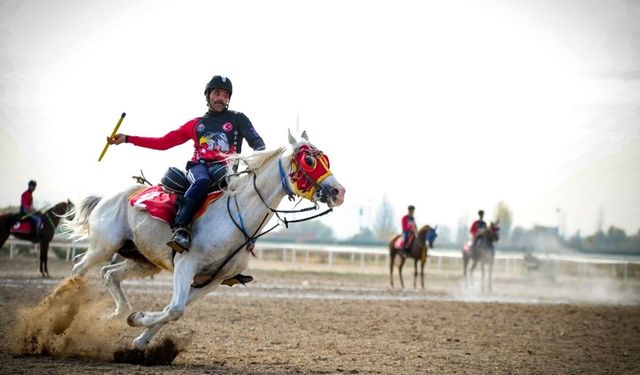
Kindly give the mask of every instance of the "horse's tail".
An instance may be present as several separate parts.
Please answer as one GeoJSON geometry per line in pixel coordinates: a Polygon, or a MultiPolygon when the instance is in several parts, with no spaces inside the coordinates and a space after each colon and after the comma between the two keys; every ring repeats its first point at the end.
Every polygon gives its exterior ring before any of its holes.
{"type": "Polygon", "coordinates": [[[72,239],[76,240],[84,238],[89,235],[89,216],[93,210],[103,197],[97,196],[89,196],[82,200],[82,202],[64,215],[63,217],[67,219],[61,225],[62,233],[68,236],[72,239]]]}

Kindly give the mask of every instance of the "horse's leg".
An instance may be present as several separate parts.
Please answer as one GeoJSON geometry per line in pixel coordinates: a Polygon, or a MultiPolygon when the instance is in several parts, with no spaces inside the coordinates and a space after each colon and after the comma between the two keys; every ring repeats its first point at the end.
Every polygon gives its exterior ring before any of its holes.
{"type": "Polygon", "coordinates": [[[485,260],[483,255],[481,255],[481,265],[480,263],[481,271],[481,289],[484,293],[485,289],[485,260]]]}
{"type": "Polygon", "coordinates": [[[401,286],[402,289],[404,289],[404,284],[402,274],[402,270],[406,260],[406,258],[402,256],[401,255],[400,260],[398,272],[401,286]]]}
{"type": "Polygon", "coordinates": [[[468,260],[468,256],[463,252],[462,260],[463,270],[463,275],[465,278],[466,280],[467,274],[468,260]]]}
{"type": "Polygon", "coordinates": [[[9,228],[8,227],[6,228],[0,228],[0,248],[2,248],[7,240],[10,234],[9,232],[9,228]]]}
{"type": "MultiPolygon", "coordinates": [[[[146,329],[136,338],[135,338],[133,343],[136,348],[142,348],[148,344],[151,340],[160,330],[168,322],[164,322],[155,325],[146,329]]],[[[187,305],[205,295],[212,290],[211,286],[220,284],[212,282],[210,286],[198,289],[191,288],[187,299],[187,305]]]]}
{"type": "Polygon", "coordinates": [[[394,288],[393,271],[394,267],[395,255],[394,249],[390,248],[389,256],[390,272],[390,283],[392,288],[394,288]]]}
{"type": "Polygon", "coordinates": [[[93,240],[88,249],[82,254],[74,258],[74,264],[72,268],[72,276],[84,276],[87,271],[97,264],[108,260],[118,248],[118,245],[112,246],[95,244],[93,240]]]}
{"type": "Polygon", "coordinates": [[[463,271],[463,275],[465,282],[466,287],[468,288],[469,284],[469,282],[467,272],[468,264],[469,260],[467,254],[463,251],[462,255],[463,259],[462,258],[463,271]]]}
{"type": "Polygon", "coordinates": [[[424,283],[424,268],[426,261],[426,256],[421,261],[420,266],[421,266],[420,270],[421,284],[423,290],[425,288],[424,283]]]}
{"type": "Polygon", "coordinates": [[[41,276],[45,278],[48,278],[49,276],[47,264],[48,257],[49,243],[48,241],[41,241],[40,244],[40,268],[41,276]]]}
{"type": "Polygon", "coordinates": [[[489,292],[492,292],[492,277],[493,259],[493,254],[488,264],[488,288],[489,292]]]}
{"type": "Polygon", "coordinates": [[[414,289],[417,289],[417,285],[418,269],[418,259],[415,259],[414,257],[414,281],[413,286],[414,284],[414,289]]]}
{"type": "Polygon", "coordinates": [[[122,262],[105,266],[101,270],[101,277],[114,300],[116,307],[112,317],[118,317],[130,312],[132,308],[127,298],[122,289],[121,284],[123,280],[131,278],[151,276],[158,273],[162,270],[148,262],[138,262],[128,259],[122,262]]]}
{"type": "Polygon", "coordinates": [[[469,284],[471,286],[473,286],[473,272],[478,263],[478,259],[475,259],[471,258],[471,266],[468,272],[469,284]]]}
{"type": "MultiPolygon", "coordinates": [[[[197,265],[195,260],[187,254],[177,256],[174,270],[173,287],[173,293],[171,301],[162,312],[133,312],[127,319],[128,325],[133,326],[151,328],[159,324],[163,324],[170,321],[174,321],[178,319],[183,315],[189,295],[193,278],[197,271],[197,265]]],[[[147,345],[140,340],[136,339],[135,345],[147,345]]]]}

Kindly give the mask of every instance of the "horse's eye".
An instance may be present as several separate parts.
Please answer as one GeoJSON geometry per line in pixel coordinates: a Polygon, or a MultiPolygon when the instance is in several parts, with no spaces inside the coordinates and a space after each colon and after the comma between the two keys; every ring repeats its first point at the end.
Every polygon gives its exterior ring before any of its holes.
{"type": "Polygon", "coordinates": [[[309,166],[313,168],[315,167],[315,158],[309,155],[305,155],[304,160],[305,163],[309,166]]]}

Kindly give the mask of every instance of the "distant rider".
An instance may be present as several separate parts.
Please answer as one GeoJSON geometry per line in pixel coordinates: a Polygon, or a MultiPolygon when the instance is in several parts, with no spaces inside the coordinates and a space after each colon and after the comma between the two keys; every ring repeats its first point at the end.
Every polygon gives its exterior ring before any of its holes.
{"type": "Polygon", "coordinates": [[[413,205],[409,205],[407,214],[402,217],[402,223],[403,255],[407,257],[410,253],[410,248],[412,236],[416,237],[415,236],[416,229],[416,225],[414,215],[415,208],[413,205]]]}
{"type": "Polygon", "coordinates": [[[21,194],[20,215],[21,219],[27,218],[31,219],[34,224],[34,233],[36,237],[38,237],[43,227],[44,222],[38,211],[34,209],[33,204],[33,193],[36,188],[37,184],[33,179],[28,182],[28,189],[21,194]]]}
{"type": "Polygon", "coordinates": [[[470,231],[472,238],[472,243],[471,250],[472,254],[475,254],[476,248],[481,236],[487,229],[487,224],[483,219],[484,213],[483,209],[478,211],[479,218],[473,222],[470,231]]]}

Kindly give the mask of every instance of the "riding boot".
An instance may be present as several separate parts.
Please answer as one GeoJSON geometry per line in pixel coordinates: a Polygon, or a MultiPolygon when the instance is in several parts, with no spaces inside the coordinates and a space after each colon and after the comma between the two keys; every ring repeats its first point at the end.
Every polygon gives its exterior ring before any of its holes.
{"type": "Polygon", "coordinates": [[[200,205],[200,200],[184,197],[179,203],[179,207],[172,228],[173,233],[172,240],[167,243],[167,245],[177,252],[181,253],[184,251],[188,251],[190,245],[191,237],[190,225],[193,218],[200,205]]]}
{"type": "Polygon", "coordinates": [[[34,224],[33,228],[34,226],[33,233],[34,231],[34,236],[36,239],[40,239],[41,232],[43,228],[43,222],[34,216],[32,218],[32,223],[34,224]]]}

